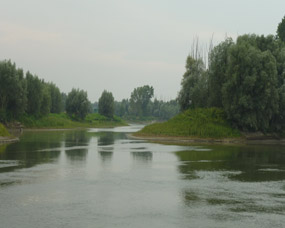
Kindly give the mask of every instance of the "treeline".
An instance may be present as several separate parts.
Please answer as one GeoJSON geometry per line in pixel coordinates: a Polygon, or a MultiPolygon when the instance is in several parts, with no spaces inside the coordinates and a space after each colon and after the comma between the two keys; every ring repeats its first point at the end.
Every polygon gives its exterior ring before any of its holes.
{"type": "Polygon", "coordinates": [[[177,101],[173,100],[167,102],[160,100],[156,99],[152,100],[154,93],[154,88],[148,85],[144,86],[135,88],[131,94],[129,99],[124,99],[119,102],[115,102],[115,114],[125,119],[134,120],[149,120],[153,119],[160,120],[165,120],[169,119],[179,113],[179,105],[177,101]]]}
{"type": "Polygon", "coordinates": [[[165,102],[151,99],[154,92],[153,87],[145,86],[135,88],[131,95],[130,99],[125,99],[120,102],[115,101],[112,93],[104,90],[98,102],[92,107],[91,102],[89,101],[87,92],[79,89],[73,89],[67,94],[63,93],[54,83],[46,82],[30,72],[25,73],[22,69],[16,67],[15,63],[6,60],[0,62],[0,122],[4,123],[16,120],[20,120],[24,115],[31,116],[38,118],[53,113],[57,113],[66,112],[73,120],[84,120],[88,113],[96,112],[110,119],[114,119],[114,115],[122,117],[126,119],[138,120],[150,118],[151,119],[168,119],[177,114],[179,110],[179,104],[175,101],[165,102]]]}
{"type": "Polygon", "coordinates": [[[110,116],[114,114],[126,120],[166,120],[171,118],[179,113],[180,109],[177,100],[172,100],[167,102],[153,98],[154,94],[154,90],[152,86],[146,85],[139,87],[135,88],[132,92],[129,99],[123,99],[120,101],[114,101],[114,98],[111,92],[105,91],[102,94],[98,102],[93,103],[92,107],[95,112],[97,111],[101,114],[105,116],[110,116]]]}
{"type": "Polygon", "coordinates": [[[123,100],[119,102],[115,102],[115,114],[125,119],[134,120],[145,120],[149,119],[149,120],[153,119],[162,120],[167,120],[179,113],[180,109],[179,105],[177,101],[178,100],[173,100],[165,102],[166,101],[159,100],[155,98],[153,102],[151,99],[147,107],[146,115],[144,116],[137,113],[135,107],[129,104],[131,104],[129,99],[123,99],[123,100]]]}
{"type": "Polygon", "coordinates": [[[76,119],[84,119],[87,113],[91,112],[91,104],[87,96],[87,92],[78,89],[74,89],[67,95],[61,92],[59,88],[54,83],[46,82],[35,75],[28,72],[25,75],[22,69],[16,67],[16,64],[6,60],[4,61],[0,61],[0,122],[7,122],[20,119],[24,115],[29,115],[37,117],[48,115],[50,113],[60,113],[65,111],[72,117],[76,119]]]}
{"type": "Polygon", "coordinates": [[[188,56],[186,63],[186,70],[181,83],[181,89],[178,97],[178,101],[182,110],[190,108],[207,107],[216,107],[221,108],[225,111],[227,119],[236,127],[243,130],[248,131],[277,132],[284,131],[285,127],[285,25],[285,16],[277,28],[277,35],[260,36],[253,34],[239,36],[235,43],[230,37],[212,49],[209,54],[208,63],[208,68],[206,68],[201,56],[197,55],[188,56]]]}
{"type": "Polygon", "coordinates": [[[0,64],[0,121],[3,122],[18,118],[22,115],[26,113],[32,115],[45,115],[51,112],[56,113],[62,112],[64,108],[62,100],[63,100],[62,95],[60,91],[56,85],[52,83],[47,83],[40,79],[35,75],[33,75],[28,71],[25,76],[22,69],[17,68],[15,63],[11,63],[11,61],[1,61],[0,64]]]}

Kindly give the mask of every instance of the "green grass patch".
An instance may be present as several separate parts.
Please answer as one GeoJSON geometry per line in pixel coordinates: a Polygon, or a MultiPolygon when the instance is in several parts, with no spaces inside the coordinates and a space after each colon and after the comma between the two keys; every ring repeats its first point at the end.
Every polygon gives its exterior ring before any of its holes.
{"type": "Polygon", "coordinates": [[[85,119],[81,121],[77,121],[70,118],[67,114],[63,113],[59,113],[61,114],[50,114],[46,116],[40,117],[29,116],[27,115],[21,117],[20,121],[24,126],[26,128],[44,128],[59,129],[78,128],[83,127],[81,128],[102,127],[109,127],[122,126],[127,125],[126,123],[119,118],[117,117],[112,118],[114,119],[108,119],[107,117],[97,114],[99,113],[88,114],[85,119]]]}
{"type": "Polygon", "coordinates": [[[10,134],[4,126],[0,123],[0,137],[9,137],[10,135],[10,134]]]}
{"type": "Polygon", "coordinates": [[[179,137],[214,138],[233,138],[242,136],[237,129],[233,129],[227,121],[223,110],[216,108],[212,108],[204,109],[198,108],[200,109],[191,109],[177,115],[168,121],[167,122],[159,123],[152,124],[145,127],[134,135],[149,136],[166,136],[179,137]]]}

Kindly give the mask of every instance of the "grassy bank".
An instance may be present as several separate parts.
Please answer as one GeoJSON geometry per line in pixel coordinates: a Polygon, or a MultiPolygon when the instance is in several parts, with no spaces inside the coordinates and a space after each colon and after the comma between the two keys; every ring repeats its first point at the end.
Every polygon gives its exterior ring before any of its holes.
{"type": "Polygon", "coordinates": [[[117,117],[112,118],[114,119],[109,119],[105,117],[98,114],[99,113],[88,114],[84,120],[78,121],[71,119],[67,114],[63,113],[60,114],[50,114],[46,116],[41,117],[27,116],[28,115],[24,116],[20,119],[20,121],[24,126],[26,128],[41,128],[46,129],[50,128],[55,129],[62,129],[77,128],[84,127],[82,128],[93,127],[109,127],[122,126],[127,125],[126,123],[119,118],[117,117]]]}
{"type": "Polygon", "coordinates": [[[166,122],[152,124],[147,126],[140,131],[133,135],[140,136],[161,136],[182,137],[205,138],[234,138],[242,136],[239,131],[232,128],[225,118],[224,112],[220,109],[214,108],[207,109],[200,109],[188,110],[184,112],[179,114],[166,122]]]}
{"type": "Polygon", "coordinates": [[[10,135],[6,128],[0,123],[0,137],[9,137],[10,135]]]}

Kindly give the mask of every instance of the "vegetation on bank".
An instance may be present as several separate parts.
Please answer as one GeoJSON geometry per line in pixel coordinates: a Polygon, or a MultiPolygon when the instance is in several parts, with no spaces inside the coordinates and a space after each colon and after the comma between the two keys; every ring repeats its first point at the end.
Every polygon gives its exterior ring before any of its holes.
{"type": "Polygon", "coordinates": [[[22,116],[20,120],[22,124],[23,124],[25,128],[33,128],[60,129],[77,128],[84,127],[82,128],[101,127],[108,127],[123,126],[127,125],[123,120],[118,117],[114,116],[113,118],[108,118],[97,113],[87,114],[84,120],[76,120],[71,118],[71,117],[64,113],[56,114],[52,114],[51,112],[51,114],[40,117],[28,116],[29,115],[22,116]]]}
{"type": "Polygon", "coordinates": [[[29,127],[45,127],[49,128],[60,127],[70,127],[85,126],[86,122],[85,118],[90,114],[98,113],[106,117],[103,121],[97,116],[101,120],[95,120],[91,118],[93,126],[102,126],[100,125],[114,126],[118,124],[118,119],[113,115],[116,115],[126,120],[130,119],[139,120],[144,119],[146,115],[152,119],[168,119],[176,114],[179,109],[177,102],[163,102],[156,99],[152,103],[151,99],[153,96],[153,88],[149,86],[138,87],[132,92],[130,100],[126,99],[121,102],[115,102],[114,98],[112,93],[104,90],[98,102],[90,103],[87,92],[83,90],[73,88],[68,94],[63,93],[56,85],[50,82],[46,82],[28,71],[26,73],[9,60],[0,61],[0,123],[8,124],[15,122],[22,122],[29,127]],[[61,113],[65,113],[71,118],[62,118],[61,113]],[[76,123],[70,122],[70,119],[76,121],[76,123]]]}
{"type": "Polygon", "coordinates": [[[267,35],[246,34],[237,37],[236,42],[229,38],[209,50],[207,58],[200,52],[198,42],[194,43],[192,53],[187,57],[186,66],[186,70],[181,83],[181,89],[178,96],[179,103],[182,110],[197,108],[206,108],[215,107],[223,109],[226,115],[226,119],[230,122],[232,126],[246,132],[252,132],[275,133],[282,134],[285,130],[285,44],[284,40],[285,28],[285,16],[282,21],[278,26],[277,35],[267,35]]]}
{"type": "Polygon", "coordinates": [[[9,137],[10,135],[6,128],[0,123],[0,137],[9,137]]]}
{"type": "Polygon", "coordinates": [[[134,134],[137,136],[167,136],[180,137],[203,138],[233,138],[240,137],[241,133],[238,130],[231,127],[229,122],[226,119],[225,113],[222,109],[216,108],[199,108],[195,109],[190,109],[179,114],[166,122],[152,124],[147,126],[140,131],[134,134]]]}
{"type": "Polygon", "coordinates": [[[204,52],[199,50],[198,40],[193,43],[193,49],[187,58],[186,63],[186,71],[183,76],[181,84],[181,89],[177,98],[180,108],[183,112],[168,121],[164,123],[158,123],[147,126],[135,135],[142,136],[167,136],[201,138],[233,138],[242,136],[239,130],[246,132],[251,132],[276,133],[280,136],[283,136],[285,131],[285,16],[282,21],[278,26],[276,35],[261,36],[253,34],[249,34],[238,36],[236,42],[229,38],[214,47],[211,44],[208,56],[204,56],[204,52]]]}

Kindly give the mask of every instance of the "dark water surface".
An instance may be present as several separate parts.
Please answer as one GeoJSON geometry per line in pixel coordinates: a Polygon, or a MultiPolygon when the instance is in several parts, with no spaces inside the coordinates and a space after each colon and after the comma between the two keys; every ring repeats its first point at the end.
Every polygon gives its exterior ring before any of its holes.
{"type": "Polygon", "coordinates": [[[264,145],[236,146],[209,145],[193,146],[177,146],[154,144],[141,140],[128,139],[126,133],[138,130],[141,126],[129,126],[112,129],[94,129],[82,131],[25,132],[18,143],[0,146],[0,228],[29,228],[50,227],[57,228],[66,227],[70,228],[117,227],[200,227],[285,227],[285,147],[264,145]]]}

